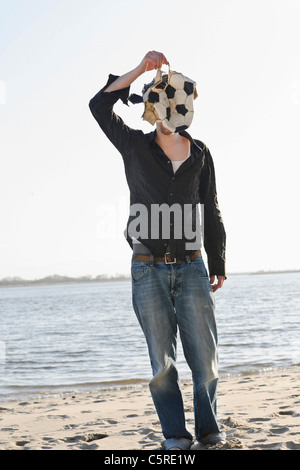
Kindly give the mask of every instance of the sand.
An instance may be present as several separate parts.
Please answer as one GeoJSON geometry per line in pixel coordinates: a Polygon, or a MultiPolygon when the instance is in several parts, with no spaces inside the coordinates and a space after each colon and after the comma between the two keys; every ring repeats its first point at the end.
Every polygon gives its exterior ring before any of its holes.
{"type": "MultiPolygon", "coordinates": [[[[148,385],[139,385],[134,388],[107,389],[103,390],[99,389],[87,392],[63,392],[49,395],[39,395],[28,401],[14,400],[0,403],[0,450],[7,450],[126,450],[159,450],[163,439],[159,422],[149,392],[148,385]]],[[[220,450],[300,450],[300,405],[299,368],[290,369],[247,375],[232,376],[220,379],[218,408],[220,424],[227,434],[228,443],[220,450]]],[[[193,435],[194,427],[192,396],[192,385],[189,380],[181,382],[186,411],[187,427],[193,435]]]]}

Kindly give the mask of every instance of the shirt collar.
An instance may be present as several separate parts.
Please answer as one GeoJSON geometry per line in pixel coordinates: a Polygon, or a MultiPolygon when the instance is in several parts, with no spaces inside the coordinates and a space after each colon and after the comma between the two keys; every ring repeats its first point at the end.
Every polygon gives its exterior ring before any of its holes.
{"type": "MultiPolygon", "coordinates": [[[[145,135],[147,136],[149,142],[153,141],[156,135],[157,131],[155,130],[145,135]]],[[[194,143],[194,141],[192,137],[187,133],[189,132],[184,131],[180,131],[179,134],[189,139],[191,143],[194,143]]]]}
{"type": "MultiPolygon", "coordinates": [[[[196,147],[197,150],[200,150],[201,154],[203,150],[197,143],[196,143],[189,133],[185,131],[180,131],[179,134],[185,137],[190,141],[191,145],[196,147]]],[[[155,130],[147,134],[146,135],[147,139],[149,143],[153,143],[157,132],[156,130],[155,130]]]]}

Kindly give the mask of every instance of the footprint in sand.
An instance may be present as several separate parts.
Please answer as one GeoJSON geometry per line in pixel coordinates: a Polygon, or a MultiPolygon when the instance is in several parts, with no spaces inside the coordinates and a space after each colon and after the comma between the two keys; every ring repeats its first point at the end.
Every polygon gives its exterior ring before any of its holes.
{"type": "Polygon", "coordinates": [[[6,432],[11,432],[9,431],[13,432],[18,430],[19,429],[19,425],[15,424],[17,425],[13,425],[9,427],[5,427],[0,429],[1,431],[6,432]]]}
{"type": "Polygon", "coordinates": [[[300,443],[296,443],[292,441],[285,443],[285,447],[289,450],[300,450],[300,443]]]}
{"type": "Polygon", "coordinates": [[[63,419],[67,419],[70,417],[67,415],[47,415],[47,418],[50,419],[56,419],[58,418],[63,419]]]}
{"type": "Polygon", "coordinates": [[[23,447],[31,441],[21,440],[20,441],[16,441],[15,444],[16,446],[23,447]]]}
{"type": "Polygon", "coordinates": [[[81,435],[77,435],[65,438],[64,441],[65,442],[75,442],[80,441],[91,442],[96,440],[100,440],[105,438],[109,436],[107,434],[97,433],[90,433],[92,434],[81,435]]]}
{"type": "Polygon", "coordinates": [[[279,411],[279,413],[277,414],[282,415],[290,415],[292,416],[296,413],[292,410],[286,410],[284,411],[279,411]]]}
{"type": "Polygon", "coordinates": [[[107,422],[108,423],[113,425],[118,424],[118,421],[113,419],[108,419],[106,420],[107,422]]]}
{"type": "Polygon", "coordinates": [[[285,426],[279,426],[273,425],[273,426],[270,430],[271,433],[274,434],[281,434],[289,431],[289,428],[285,426]]]}
{"type": "Polygon", "coordinates": [[[272,419],[270,418],[251,418],[247,421],[250,422],[262,422],[269,421],[272,419]]]}

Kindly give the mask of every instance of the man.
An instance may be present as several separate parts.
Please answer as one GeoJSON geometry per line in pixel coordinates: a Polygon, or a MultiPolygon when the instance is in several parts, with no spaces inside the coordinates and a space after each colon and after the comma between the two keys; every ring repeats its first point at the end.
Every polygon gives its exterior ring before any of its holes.
{"type": "Polygon", "coordinates": [[[147,53],[139,65],[133,70],[119,77],[110,75],[106,85],[90,102],[91,112],[103,131],[122,155],[129,187],[131,208],[126,237],[133,250],[131,271],[133,306],[147,342],[153,373],[153,377],[149,385],[152,396],[160,421],[165,440],[163,445],[166,450],[191,448],[194,439],[186,428],[183,405],[176,366],[176,335],[179,328],[185,358],[192,372],[194,391],[195,435],[199,444],[224,444],[225,435],[221,432],[217,422],[216,397],[218,377],[217,364],[217,334],[214,312],[214,292],[222,286],[225,279],[225,233],[217,199],[213,161],[208,149],[201,141],[195,140],[185,131],[171,132],[158,120],[156,124],[156,130],[148,134],[129,128],[113,110],[113,106],[119,98],[127,104],[130,84],[146,71],[158,69],[169,62],[162,53],[152,51],[147,53]],[[204,245],[208,256],[209,278],[199,249],[189,249],[188,240],[183,229],[181,238],[174,234],[173,219],[169,216],[170,234],[166,239],[160,227],[159,234],[151,237],[154,222],[151,213],[153,209],[167,204],[171,209],[176,203],[179,208],[194,207],[200,203],[204,206],[204,245]],[[147,226],[145,230],[133,224],[137,214],[136,207],[146,209],[146,219],[138,219],[147,226]]]}

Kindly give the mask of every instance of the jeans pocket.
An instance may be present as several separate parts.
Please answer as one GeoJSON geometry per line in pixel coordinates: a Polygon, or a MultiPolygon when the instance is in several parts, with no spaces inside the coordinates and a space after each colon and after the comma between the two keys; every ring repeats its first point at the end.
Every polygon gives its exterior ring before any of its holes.
{"type": "Polygon", "coordinates": [[[138,283],[143,281],[147,276],[150,270],[150,267],[148,263],[144,262],[132,262],[131,269],[131,274],[132,282],[134,283],[138,283]]]}
{"type": "Polygon", "coordinates": [[[208,278],[208,275],[204,262],[202,258],[198,258],[191,263],[196,272],[202,277],[208,278]]]}

